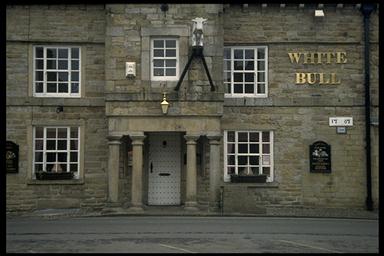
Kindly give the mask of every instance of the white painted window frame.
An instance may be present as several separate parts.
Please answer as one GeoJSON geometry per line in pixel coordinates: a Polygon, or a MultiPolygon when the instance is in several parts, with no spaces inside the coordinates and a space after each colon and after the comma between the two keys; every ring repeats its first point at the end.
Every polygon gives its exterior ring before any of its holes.
{"type": "Polygon", "coordinates": [[[82,74],[81,53],[81,47],[77,46],[49,45],[34,45],[33,48],[33,97],[70,97],[77,98],[81,97],[81,78],[82,74]],[[56,72],[58,75],[58,72],[68,72],[68,93],[47,93],[47,72],[56,72]],[[47,48],[68,49],[68,69],[59,70],[57,65],[56,69],[47,69],[47,61],[46,50],[47,48]],[[43,93],[37,93],[36,90],[36,48],[41,47],[43,48],[43,93]],[[78,85],[79,83],[78,93],[71,93],[71,77],[72,69],[71,71],[72,60],[79,60],[79,69],[73,72],[78,72],[79,74],[78,85]],[[71,48],[77,48],[79,51],[79,59],[72,59],[71,52],[71,48]]]}
{"type": "MultiPolygon", "coordinates": [[[[46,171],[45,167],[47,163],[46,154],[49,153],[67,153],[67,159],[66,163],[67,165],[67,169],[65,172],[70,172],[70,164],[77,163],[77,170],[74,174],[74,179],[79,179],[80,169],[80,156],[81,144],[80,137],[81,139],[80,133],[81,131],[80,126],[43,126],[38,125],[33,127],[33,141],[32,145],[33,147],[32,176],[35,180],[35,164],[43,164],[43,171],[46,171]],[[51,128],[67,128],[67,150],[57,150],[58,144],[55,150],[46,150],[47,144],[47,129],[51,128]],[[71,127],[74,127],[78,129],[77,144],[77,150],[70,150],[70,144],[71,140],[75,140],[70,137],[70,133],[71,127]],[[35,144],[36,140],[43,140],[43,150],[37,150],[37,152],[43,152],[43,162],[36,162],[35,156],[36,150],[35,144]],[[43,128],[43,138],[36,138],[36,130],[37,126],[43,128]],[[77,162],[70,162],[70,154],[75,152],[77,153],[77,162]]],[[[62,138],[58,138],[56,133],[55,141],[58,141],[58,139],[63,140],[62,138]]]]}
{"type": "MultiPolygon", "coordinates": [[[[179,38],[177,37],[154,37],[150,39],[150,68],[151,80],[154,81],[177,81],[179,78],[179,65],[180,61],[179,50],[179,38]],[[176,57],[154,57],[154,40],[175,40],[176,42],[176,57]],[[174,76],[165,76],[167,75],[161,76],[154,76],[154,60],[176,60],[176,75],[174,76]]],[[[165,47],[164,45],[164,49],[168,49],[165,47]]]]}
{"type": "MultiPolygon", "coordinates": [[[[262,167],[270,167],[270,174],[267,178],[266,182],[273,182],[274,178],[274,135],[273,131],[267,130],[225,130],[224,133],[224,182],[230,182],[230,176],[227,171],[228,163],[228,156],[227,147],[228,143],[227,138],[228,132],[235,132],[235,143],[234,141],[235,149],[235,173],[238,174],[238,161],[237,157],[239,154],[245,156],[259,156],[259,173],[262,173],[262,167]],[[250,132],[259,132],[259,153],[238,153],[238,133],[248,133],[248,137],[250,132]],[[262,132],[269,132],[270,138],[270,142],[262,142],[262,132]],[[270,144],[270,152],[267,154],[263,154],[262,147],[263,144],[270,144]],[[269,165],[263,163],[263,155],[270,155],[269,165]]],[[[250,146],[250,143],[246,144],[250,146]]],[[[232,143],[234,142],[229,142],[232,143]]]]}
{"type": "MultiPolygon", "coordinates": [[[[227,90],[226,87],[230,84],[231,88],[231,93],[224,92],[226,93],[223,95],[227,98],[241,98],[245,97],[260,98],[268,98],[268,47],[266,46],[225,46],[224,49],[231,49],[231,54],[230,59],[231,67],[229,71],[226,68],[225,61],[229,59],[225,59],[225,54],[223,57],[223,77],[226,72],[230,72],[231,80],[229,84],[224,78],[223,83],[225,87],[225,91],[227,90]],[[254,68],[253,72],[255,76],[254,77],[254,93],[234,93],[234,73],[238,73],[234,71],[234,50],[247,50],[252,49],[255,51],[254,56],[254,68]],[[264,71],[265,75],[265,93],[257,93],[257,86],[259,82],[257,82],[257,72],[261,72],[261,70],[258,70],[258,61],[260,61],[257,56],[257,49],[264,49],[265,51],[264,61],[265,67],[264,71]]],[[[253,73],[251,72],[242,72],[245,73],[253,73]]],[[[244,56],[243,60],[246,58],[244,56]]]]}

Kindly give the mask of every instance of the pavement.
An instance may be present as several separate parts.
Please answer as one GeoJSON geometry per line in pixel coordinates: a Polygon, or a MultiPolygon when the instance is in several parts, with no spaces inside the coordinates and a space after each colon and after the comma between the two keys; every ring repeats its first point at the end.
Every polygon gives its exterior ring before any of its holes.
{"type": "Polygon", "coordinates": [[[89,211],[77,208],[65,209],[42,209],[29,212],[25,212],[7,213],[7,217],[36,217],[53,219],[57,218],[74,217],[87,217],[110,216],[201,216],[220,216],[269,217],[299,217],[322,218],[340,218],[363,219],[379,220],[379,210],[369,211],[362,209],[327,208],[288,207],[271,207],[267,208],[266,212],[262,214],[258,213],[240,212],[224,212],[216,211],[212,212],[207,209],[187,210],[179,206],[148,206],[141,210],[119,207],[111,207],[105,208],[99,211],[89,211]]]}

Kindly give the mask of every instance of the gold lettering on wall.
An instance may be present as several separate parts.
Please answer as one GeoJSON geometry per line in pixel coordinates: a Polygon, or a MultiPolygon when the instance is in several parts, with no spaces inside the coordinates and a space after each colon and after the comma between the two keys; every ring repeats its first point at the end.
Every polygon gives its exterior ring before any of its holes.
{"type": "MultiPolygon", "coordinates": [[[[347,63],[347,53],[343,51],[339,51],[337,52],[288,52],[289,58],[292,64],[318,65],[341,64],[347,63]]],[[[341,84],[341,80],[338,78],[336,73],[312,73],[296,72],[295,75],[295,80],[296,84],[311,84],[309,85],[318,84],[320,85],[325,84],[331,84],[329,85],[341,84]]]]}

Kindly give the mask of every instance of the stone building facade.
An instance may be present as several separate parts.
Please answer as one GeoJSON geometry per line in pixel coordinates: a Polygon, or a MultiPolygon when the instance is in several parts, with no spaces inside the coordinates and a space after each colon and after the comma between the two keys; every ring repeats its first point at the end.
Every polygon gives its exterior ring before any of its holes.
{"type": "MultiPolygon", "coordinates": [[[[78,208],[97,211],[112,207],[149,211],[158,205],[174,205],[190,210],[219,211],[223,205],[225,212],[264,213],[277,209],[293,207],[364,209],[367,195],[365,93],[364,84],[364,24],[360,4],[241,4],[236,5],[208,4],[109,4],[105,5],[8,5],[6,11],[6,140],[19,145],[18,172],[6,174],[7,212],[29,211],[48,208],[78,208]],[[328,172],[310,172],[310,166],[316,159],[309,147],[319,140],[329,145],[328,172]],[[193,20],[198,17],[206,19],[203,29],[203,56],[194,57],[182,81],[181,78],[192,54],[193,20]],[[347,117],[353,126],[344,125],[339,134],[330,123],[330,117],[347,117]],[[235,178],[251,178],[264,173],[268,178],[262,182],[236,182],[235,178]],[[40,172],[57,175],[52,181],[37,177],[40,172]],[[134,63],[135,75],[127,75],[127,62],[134,63]],[[164,95],[169,107],[165,115],[161,108],[164,95]],[[70,179],[60,178],[56,173],[73,173],[70,179]],[[315,17],[315,10],[322,10],[325,16],[315,17]]],[[[370,14],[370,80],[372,196],[373,208],[378,208],[378,7],[370,14]]]]}

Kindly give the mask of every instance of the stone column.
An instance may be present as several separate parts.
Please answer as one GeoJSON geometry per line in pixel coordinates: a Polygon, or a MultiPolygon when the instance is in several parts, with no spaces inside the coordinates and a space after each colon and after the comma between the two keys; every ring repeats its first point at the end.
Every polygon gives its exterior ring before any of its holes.
{"type": "Polygon", "coordinates": [[[118,136],[112,135],[107,137],[109,141],[108,143],[109,147],[108,171],[108,201],[114,203],[118,202],[119,182],[119,165],[120,147],[121,141],[120,143],[121,136],[118,136]]]}
{"type": "Polygon", "coordinates": [[[139,133],[131,134],[130,137],[132,141],[132,166],[131,199],[131,205],[130,210],[142,210],[142,198],[143,194],[142,190],[143,184],[142,179],[143,181],[143,141],[145,137],[144,133],[139,133]]]}
{"type": "Polygon", "coordinates": [[[219,193],[220,187],[219,189],[220,175],[220,143],[221,135],[219,134],[208,134],[207,137],[209,139],[210,149],[209,173],[210,175],[210,194],[209,209],[214,211],[218,210],[218,203],[220,199],[219,197],[219,193]]]}
{"type": "Polygon", "coordinates": [[[196,146],[197,142],[196,142],[200,135],[185,135],[184,138],[186,139],[187,149],[187,164],[186,187],[186,196],[185,209],[190,210],[198,210],[197,205],[197,177],[196,154],[196,146]]]}

